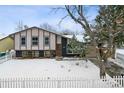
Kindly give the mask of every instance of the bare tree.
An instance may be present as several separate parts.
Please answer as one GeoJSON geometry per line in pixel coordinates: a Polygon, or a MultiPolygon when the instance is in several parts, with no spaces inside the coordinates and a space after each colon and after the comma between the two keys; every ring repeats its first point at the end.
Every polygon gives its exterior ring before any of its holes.
{"type": "MultiPolygon", "coordinates": [[[[84,9],[85,7],[81,5],[74,5],[68,6],[70,5],[65,5],[65,9],[67,12],[66,18],[68,16],[72,18],[76,23],[81,25],[82,29],[84,29],[86,34],[88,35],[91,41],[91,43],[95,48],[96,46],[97,51],[96,56],[97,54],[97,59],[99,64],[100,70],[100,77],[103,76],[105,76],[106,68],[105,64],[107,63],[107,59],[112,55],[113,41],[113,39],[114,41],[113,36],[118,35],[118,32],[113,35],[111,29],[109,27],[109,20],[106,19],[106,17],[104,17],[105,22],[107,26],[106,26],[109,33],[108,34],[109,41],[108,41],[106,45],[107,45],[106,48],[103,48],[105,42],[101,42],[98,40],[102,38],[98,38],[98,31],[99,33],[101,29],[99,27],[97,28],[95,27],[94,29],[88,21],[87,17],[85,15],[85,11],[84,9]]],[[[103,8],[105,7],[100,7],[103,8]]]]}
{"type": "Polygon", "coordinates": [[[96,37],[100,38],[100,40],[108,42],[110,48],[111,46],[112,50],[112,58],[115,59],[115,54],[116,46],[121,45],[122,45],[123,41],[124,43],[124,37],[123,39],[124,35],[123,33],[124,25],[123,21],[124,15],[123,17],[124,13],[124,7],[122,6],[114,5],[110,5],[112,6],[100,6],[99,14],[97,15],[96,20],[96,24],[99,30],[98,36],[96,37]]]}
{"type": "Polygon", "coordinates": [[[16,28],[15,29],[16,31],[20,31],[24,29],[24,26],[22,21],[21,20],[16,23],[16,28]]]}
{"type": "Polygon", "coordinates": [[[91,42],[94,47],[98,48],[98,50],[96,54],[97,54],[97,58],[100,66],[100,76],[105,76],[105,65],[101,56],[102,56],[100,50],[101,52],[101,46],[99,46],[98,42],[96,40],[95,36],[94,31],[90,25],[87,19],[86,18],[86,17],[84,13],[84,6],[80,5],[76,6],[76,5],[71,6],[67,5],[65,5],[65,8],[69,16],[77,23],[81,25],[81,26],[85,31],[90,38],[91,40],[91,42]]]}
{"type": "Polygon", "coordinates": [[[75,32],[68,29],[64,29],[66,30],[62,30],[60,33],[60,34],[65,35],[73,35],[74,33],[75,32]]]}
{"type": "Polygon", "coordinates": [[[24,29],[30,28],[26,25],[24,25],[24,29]]]}
{"type": "Polygon", "coordinates": [[[15,30],[18,31],[19,31],[29,28],[28,25],[24,25],[23,22],[24,21],[19,21],[16,23],[16,27],[15,30]]]}
{"type": "MultiPolygon", "coordinates": [[[[100,69],[100,77],[103,76],[105,76],[107,59],[110,57],[111,57],[112,53],[113,53],[112,50],[114,45],[113,43],[115,39],[113,38],[116,36],[121,32],[124,30],[122,29],[121,31],[120,29],[118,30],[116,29],[113,34],[113,29],[111,29],[110,23],[111,23],[109,19],[107,19],[107,17],[105,13],[111,14],[109,13],[112,13],[107,10],[106,11],[108,11],[102,14],[104,16],[102,16],[104,21],[106,25],[106,30],[108,31],[107,35],[108,33],[108,41],[106,42],[101,42],[101,38],[98,37],[100,31],[101,33],[101,29],[100,26],[98,27],[93,28],[89,22],[88,21],[86,15],[85,17],[85,13],[84,9],[85,7],[81,5],[76,5],[68,6],[70,5],[65,5],[65,8],[68,14],[76,23],[80,24],[85,31],[88,36],[90,37],[91,43],[95,48],[96,46],[97,52],[97,57],[100,69]],[[106,48],[103,48],[104,45],[106,45],[106,48]]],[[[118,12],[120,10],[115,11],[118,13],[115,14],[120,13],[120,16],[116,17],[115,23],[116,22],[118,24],[119,24],[123,23],[123,19],[122,17],[123,17],[120,12],[118,12]]],[[[107,7],[105,6],[100,6],[100,8],[104,10],[107,7]]]]}
{"type": "Polygon", "coordinates": [[[52,31],[56,31],[56,28],[51,25],[47,23],[44,23],[40,25],[40,27],[46,30],[52,31]]]}

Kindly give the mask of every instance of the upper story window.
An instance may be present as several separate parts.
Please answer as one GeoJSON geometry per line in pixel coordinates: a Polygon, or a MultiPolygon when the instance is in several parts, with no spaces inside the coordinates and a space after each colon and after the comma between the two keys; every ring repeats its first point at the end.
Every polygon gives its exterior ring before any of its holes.
{"type": "Polygon", "coordinates": [[[49,45],[49,37],[45,37],[45,45],[49,45]]]}
{"type": "Polygon", "coordinates": [[[26,45],[26,38],[25,37],[21,37],[21,45],[24,46],[26,45]]]}
{"type": "Polygon", "coordinates": [[[38,38],[39,37],[32,37],[32,45],[38,45],[38,40],[39,42],[38,38]]]}

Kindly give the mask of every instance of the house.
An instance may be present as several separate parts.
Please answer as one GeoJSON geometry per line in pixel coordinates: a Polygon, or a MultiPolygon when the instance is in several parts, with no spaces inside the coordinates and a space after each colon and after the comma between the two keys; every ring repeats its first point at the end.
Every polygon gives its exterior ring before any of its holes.
{"type": "MultiPolygon", "coordinates": [[[[70,49],[68,48],[69,40],[74,36],[72,35],[61,35],[55,32],[52,32],[41,28],[35,27],[31,27],[18,32],[13,33],[1,39],[0,40],[0,52],[4,52],[11,49],[15,50],[15,54],[17,58],[36,58],[53,57],[57,56],[62,57],[60,56],[66,57],[70,57],[79,56],[79,54],[72,53],[68,51],[70,49]]],[[[96,57],[95,52],[96,52],[92,45],[87,46],[89,47],[90,52],[88,53],[88,57],[96,57]]],[[[83,39],[83,35],[77,35],[76,37],[79,42],[85,41],[83,39]]]]}
{"type": "Polygon", "coordinates": [[[1,37],[0,42],[0,54],[2,52],[6,52],[8,50],[13,49],[14,45],[13,40],[13,38],[6,36],[8,37],[1,37]]]}
{"type": "Polygon", "coordinates": [[[17,32],[14,33],[9,35],[9,37],[13,38],[13,49],[14,49],[16,53],[16,57],[19,58],[21,57],[26,58],[32,58],[49,57],[62,56],[66,56],[66,47],[68,38],[63,36],[59,34],[54,32],[48,31],[44,29],[36,27],[30,27],[32,28],[28,28],[24,30],[17,32]]]}

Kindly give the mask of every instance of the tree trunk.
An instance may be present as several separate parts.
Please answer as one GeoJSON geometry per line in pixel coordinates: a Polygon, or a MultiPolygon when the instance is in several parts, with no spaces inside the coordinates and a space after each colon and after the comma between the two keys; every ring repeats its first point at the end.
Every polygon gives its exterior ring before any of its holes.
{"type": "Polygon", "coordinates": [[[99,63],[100,69],[100,78],[107,76],[106,75],[105,71],[106,73],[106,69],[105,62],[101,60],[99,63]]]}
{"type": "Polygon", "coordinates": [[[99,48],[98,49],[98,53],[97,53],[99,56],[98,55],[99,59],[98,57],[99,61],[100,73],[100,78],[107,76],[106,75],[105,71],[106,73],[106,63],[107,61],[105,56],[104,58],[104,48],[103,50],[102,46],[98,46],[99,48]]]}
{"type": "Polygon", "coordinates": [[[116,57],[116,46],[117,45],[113,44],[112,53],[112,58],[115,59],[116,57]]]}
{"type": "MultiPolygon", "coordinates": [[[[103,59],[101,55],[99,50],[97,40],[93,37],[95,37],[94,31],[92,31],[92,28],[91,30],[90,25],[87,20],[83,14],[82,9],[84,8],[81,6],[80,5],[77,11],[76,11],[81,18],[81,20],[78,19],[73,13],[74,13],[72,9],[72,12],[70,6],[66,5],[65,7],[70,17],[76,22],[82,26],[82,27],[89,36],[90,36],[91,40],[91,44],[93,44],[93,46],[97,48],[98,52],[96,53],[98,60],[98,61],[100,64],[100,76],[105,76],[105,66],[103,61],[102,63],[102,59],[103,59]]],[[[73,7],[76,8],[76,6],[73,7]]]]}

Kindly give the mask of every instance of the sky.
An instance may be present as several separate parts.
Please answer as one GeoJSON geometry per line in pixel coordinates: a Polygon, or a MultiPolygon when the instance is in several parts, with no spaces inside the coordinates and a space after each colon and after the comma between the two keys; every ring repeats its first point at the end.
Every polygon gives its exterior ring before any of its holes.
{"type": "MultiPolygon", "coordinates": [[[[20,20],[22,21],[24,25],[28,25],[28,27],[36,26],[38,27],[41,25],[39,24],[47,23],[51,25],[57,29],[57,31],[62,31],[60,30],[68,29],[74,31],[82,32],[82,27],[81,29],[80,25],[76,24],[71,18],[67,18],[62,22],[60,26],[58,26],[58,24],[62,17],[64,17],[66,14],[66,12],[62,10],[60,10],[56,12],[52,11],[53,8],[60,7],[64,7],[62,6],[56,6],[50,5],[52,6],[42,5],[24,5],[26,6],[22,5],[0,5],[0,33],[7,35],[11,34],[12,33],[16,32],[15,27],[16,29],[17,24],[20,20]]],[[[86,6],[89,8],[87,8],[88,10],[87,15],[89,20],[92,21],[98,13],[98,6],[86,6]]]]}

